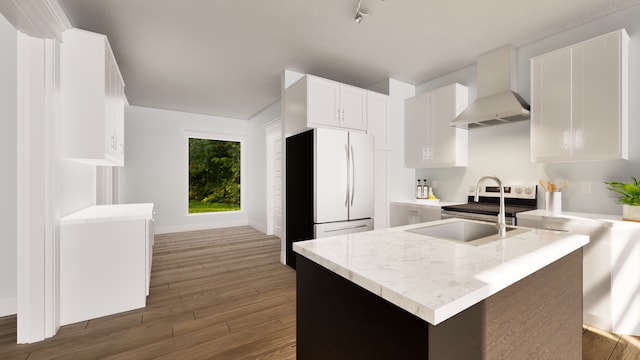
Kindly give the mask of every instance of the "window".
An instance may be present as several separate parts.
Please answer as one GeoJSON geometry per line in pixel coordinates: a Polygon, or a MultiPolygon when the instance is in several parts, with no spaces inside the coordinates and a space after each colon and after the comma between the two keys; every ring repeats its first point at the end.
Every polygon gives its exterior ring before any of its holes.
{"type": "Polygon", "coordinates": [[[236,140],[220,139],[188,135],[188,214],[236,211],[241,210],[241,155],[242,141],[236,140]]]}

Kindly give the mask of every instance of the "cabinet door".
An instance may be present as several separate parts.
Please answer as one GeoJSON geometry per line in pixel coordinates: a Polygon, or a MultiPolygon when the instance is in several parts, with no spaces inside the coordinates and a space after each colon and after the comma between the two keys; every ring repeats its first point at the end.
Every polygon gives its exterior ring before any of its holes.
{"type": "Polygon", "coordinates": [[[389,227],[389,180],[390,158],[389,151],[375,150],[375,174],[374,178],[375,192],[375,198],[374,229],[384,229],[389,227]]]}
{"type": "Polygon", "coordinates": [[[408,205],[396,204],[390,204],[390,226],[393,227],[407,225],[411,222],[408,221],[410,207],[408,205]]]}
{"type": "Polygon", "coordinates": [[[376,150],[390,150],[390,115],[389,96],[371,91],[367,91],[367,131],[374,136],[374,146],[376,150]]]}
{"type": "Polygon", "coordinates": [[[456,160],[456,128],[448,125],[455,117],[455,88],[452,86],[447,86],[433,91],[430,109],[430,115],[429,138],[431,141],[431,156],[428,160],[432,166],[455,166],[456,160]]]}
{"type": "Polygon", "coordinates": [[[428,106],[430,102],[430,94],[428,93],[405,100],[405,167],[412,168],[422,168],[425,164],[428,156],[427,133],[428,133],[427,126],[428,125],[427,112],[428,106]]]}
{"type": "Polygon", "coordinates": [[[466,166],[468,162],[468,139],[467,130],[450,127],[450,122],[461,112],[465,109],[468,101],[468,92],[465,86],[458,84],[453,84],[425,93],[405,101],[405,167],[428,168],[462,166],[466,166]]]}
{"type": "Polygon", "coordinates": [[[94,222],[61,225],[60,230],[60,324],[65,325],[144,307],[146,303],[145,238],[146,233],[143,219],[118,221],[94,222]]]}
{"type": "Polygon", "coordinates": [[[114,66],[110,60],[108,52],[105,50],[105,87],[104,91],[105,97],[105,106],[104,125],[105,129],[104,133],[105,139],[104,138],[105,154],[109,160],[115,162],[117,158],[117,144],[116,133],[117,131],[115,117],[117,112],[116,107],[116,76],[114,66]]]}
{"type": "Polygon", "coordinates": [[[556,160],[569,159],[571,155],[572,141],[571,116],[571,49],[563,49],[531,60],[532,75],[531,130],[531,155],[533,161],[556,160]]]}
{"type": "Polygon", "coordinates": [[[113,119],[115,130],[115,137],[116,141],[115,148],[115,155],[117,159],[117,164],[123,167],[124,163],[125,133],[124,130],[124,108],[125,102],[124,85],[116,65],[114,64],[113,82],[114,90],[114,98],[113,102],[114,110],[113,119]]]}
{"type": "Polygon", "coordinates": [[[61,142],[61,157],[102,166],[124,165],[122,155],[118,150],[117,127],[116,117],[120,116],[119,110],[123,108],[122,89],[122,82],[117,65],[105,36],[78,29],[68,29],[63,34],[63,41],[60,46],[61,142]]]}
{"type": "Polygon", "coordinates": [[[311,125],[340,127],[340,114],[339,107],[340,85],[332,81],[312,76],[308,76],[307,102],[308,102],[307,122],[311,125]]]}
{"type": "Polygon", "coordinates": [[[347,85],[340,85],[340,126],[344,128],[367,131],[366,109],[367,91],[362,89],[347,85]]]}
{"type": "Polygon", "coordinates": [[[350,171],[349,178],[350,183],[349,216],[350,220],[374,217],[374,196],[375,192],[374,181],[375,183],[373,137],[367,134],[358,132],[349,132],[349,147],[350,163],[349,167],[350,171]]]}
{"type": "Polygon", "coordinates": [[[441,207],[437,206],[422,206],[424,207],[420,207],[418,212],[419,214],[419,218],[421,223],[424,222],[428,222],[441,220],[441,211],[442,213],[441,207]]]}
{"type": "Polygon", "coordinates": [[[117,112],[116,117],[116,128],[117,150],[117,155],[120,165],[124,166],[125,140],[125,134],[124,113],[125,99],[124,90],[121,84],[119,84],[119,90],[118,95],[116,99],[117,104],[116,105],[117,112]]]}
{"type": "Polygon", "coordinates": [[[615,33],[609,36],[603,36],[581,44],[572,49],[572,59],[573,95],[572,100],[573,124],[573,158],[577,160],[592,159],[621,158],[621,87],[620,33],[615,33]]]}

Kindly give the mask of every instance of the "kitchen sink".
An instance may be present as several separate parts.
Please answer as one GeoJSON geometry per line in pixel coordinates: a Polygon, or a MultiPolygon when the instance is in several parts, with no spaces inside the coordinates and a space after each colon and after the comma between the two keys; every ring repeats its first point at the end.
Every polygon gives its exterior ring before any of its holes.
{"type": "MultiPolygon", "coordinates": [[[[497,224],[470,221],[464,220],[460,220],[441,224],[437,224],[409,230],[406,231],[447,240],[452,240],[462,242],[467,242],[492,237],[499,238],[497,224]]],[[[506,226],[507,236],[511,235],[510,232],[516,230],[522,230],[522,229],[506,226]]]]}

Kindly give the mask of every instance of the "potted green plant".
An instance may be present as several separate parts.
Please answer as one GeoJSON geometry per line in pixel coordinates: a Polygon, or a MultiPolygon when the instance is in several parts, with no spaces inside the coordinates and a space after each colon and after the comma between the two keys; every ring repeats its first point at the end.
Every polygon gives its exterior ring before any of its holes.
{"type": "Polygon", "coordinates": [[[636,221],[640,221],[640,184],[636,178],[632,177],[633,182],[625,183],[612,181],[610,182],[605,182],[605,184],[609,185],[608,189],[618,194],[618,202],[623,204],[623,220],[636,221]]]}

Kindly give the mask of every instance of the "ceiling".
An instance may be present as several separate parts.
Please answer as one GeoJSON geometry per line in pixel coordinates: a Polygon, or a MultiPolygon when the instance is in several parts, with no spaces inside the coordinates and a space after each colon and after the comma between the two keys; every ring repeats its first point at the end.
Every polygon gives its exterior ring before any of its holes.
{"type": "Polygon", "coordinates": [[[622,9],[639,4],[640,0],[364,0],[361,6],[370,14],[359,24],[354,21],[357,0],[59,0],[75,27],[107,35],[126,84],[125,91],[130,104],[142,106],[247,120],[280,98],[281,74],[285,68],[315,75],[362,87],[372,85],[390,77],[408,83],[417,84],[473,64],[477,55],[507,44],[521,46],[622,9]]]}

